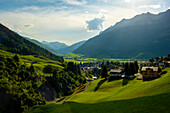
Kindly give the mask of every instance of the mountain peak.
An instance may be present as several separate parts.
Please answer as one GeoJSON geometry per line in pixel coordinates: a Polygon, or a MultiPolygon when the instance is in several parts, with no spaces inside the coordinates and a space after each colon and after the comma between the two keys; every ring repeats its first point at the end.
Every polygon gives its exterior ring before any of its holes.
{"type": "Polygon", "coordinates": [[[119,22],[118,22],[112,27],[110,27],[104,31],[100,34],[90,39],[77,49],[73,52],[75,53],[79,53],[89,57],[110,58],[151,58],[157,56],[163,56],[169,54],[170,44],[169,46],[170,40],[170,36],[169,31],[170,25],[169,20],[170,16],[169,9],[168,11],[161,13],[158,14],[144,13],[137,15],[130,19],[123,19],[119,22]]]}

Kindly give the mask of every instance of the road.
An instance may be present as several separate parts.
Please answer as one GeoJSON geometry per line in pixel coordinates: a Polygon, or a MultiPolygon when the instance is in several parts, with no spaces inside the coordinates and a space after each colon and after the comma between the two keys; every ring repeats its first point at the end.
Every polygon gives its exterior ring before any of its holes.
{"type": "MultiPolygon", "coordinates": [[[[60,104],[62,104],[66,102],[72,95],[71,95],[64,100],[59,103],[60,104]]],[[[84,90],[84,91],[89,87],[90,83],[91,82],[88,82],[84,90]]]]}

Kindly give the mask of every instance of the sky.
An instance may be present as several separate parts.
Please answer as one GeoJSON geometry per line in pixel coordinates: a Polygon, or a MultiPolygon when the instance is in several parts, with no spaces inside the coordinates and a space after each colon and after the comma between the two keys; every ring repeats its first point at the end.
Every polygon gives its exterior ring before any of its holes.
{"type": "Polygon", "coordinates": [[[66,43],[68,45],[84,40],[87,40],[97,35],[102,31],[113,25],[118,22],[124,18],[128,19],[134,17],[135,15],[150,12],[154,14],[158,14],[159,12],[163,12],[170,8],[170,0],[0,0],[0,23],[4,25],[23,36],[41,41],[45,41],[52,42],[57,41],[66,43]]]}

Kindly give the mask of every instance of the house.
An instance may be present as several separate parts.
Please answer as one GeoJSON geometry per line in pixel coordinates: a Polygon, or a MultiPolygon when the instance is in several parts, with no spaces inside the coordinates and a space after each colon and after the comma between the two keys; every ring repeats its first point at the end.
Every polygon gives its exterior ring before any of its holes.
{"type": "Polygon", "coordinates": [[[110,75],[122,75],[123,71],[124,70],[118,69],[111,69],[110,71],[110,75]]]}
{"type": "Polygon", "coordinates": [[[93,80],[97,80],[97,77],[93,76],[92,78],[93,80]]]}
{"type": "Polygon", "coordinates": [[[110,77],[109,78],[110,80],[115,79],[121,79],[122,78],[123,70],[119,69],[118,70],[114,69],[111,69],[110,72],[110,77]]]}
{"type": "Polygon", "coordinates": [[[141,71],[143,78],[143,80],[147,79],[156,78],[158,77],[158,67],[152,67],[154,66],[150,67],[142,67],[141,71]]]}

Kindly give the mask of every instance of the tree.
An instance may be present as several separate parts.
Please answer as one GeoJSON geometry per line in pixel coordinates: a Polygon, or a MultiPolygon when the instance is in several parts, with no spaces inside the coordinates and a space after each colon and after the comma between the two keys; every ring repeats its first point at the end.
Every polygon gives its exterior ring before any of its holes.
{"type": "Polygon", "coordinates": [[[153,66],[154,59],[152,58],[153,59],[149,59],[149,61],[153,66]]]}
{"type": "Polygon", "coordinates": [[[106,65],[109,66],[110,62],[108,61],[107,60],[106,65]]]}
{"type": "Polygon", "coordinates": [[[102,70],[104,66],[104,62],[102,62],[101,66],[102,70]]]}
{"type": "Polygon", "coordinates": [[[81,70],[79,64],[77,66],[78,70],[78,74],[81,75],[81,70]]]}
{"type": "Polygon", "coordinates": [[[138,72],[138,66],[137,62],[133,62],[135,63],[131,62],[130,63],[128,62],[126,63],[125,64],[125,74],[128,75],[132,75],[138,72]]]}
{"type": "Polygon", "coordinates": [[[102,78],[108,79],[107,78],[108,74],[107,73],[107,68],[105,64],[102,70],[102,78]]]}
{"type": "Polygon", "coordinates": [[[16,55],[12,58],[17,62],[19,62],[20,59],[18,55],[16,55]]]}
{"type": "Polygon", "coordinates": [[[35,73],[35,66],[34,68],[33,64],[31,64],[30,69],[31,72],[35,73]]]}
{"type": "Polygon", "coordinates": [[[135,69],[135,73],[138,73],[139,65],[138,67],[138,62],[136,61],[134,61],[135,69]]]}

